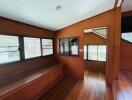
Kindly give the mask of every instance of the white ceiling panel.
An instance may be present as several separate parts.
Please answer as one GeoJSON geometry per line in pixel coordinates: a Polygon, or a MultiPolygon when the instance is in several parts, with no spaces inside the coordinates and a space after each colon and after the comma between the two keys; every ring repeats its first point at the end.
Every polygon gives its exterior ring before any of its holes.
{"type": "Polygon", "coordinates": [[[4,17],[18,21],[23,22],[28,24],[55,31],[83,20],[94,16],[104,12],[110,10],[114,8],[115,0],[0,0],[0,16],[4,17]],[[56,10],[57,5],[58,6],[61,6],[60,10],[56,10]]]}
{"type": "Polygon", "coordinates": [[[122,12],[125,12],[132,11],[132,0],[124,0],[122,4],[122,12]]]}

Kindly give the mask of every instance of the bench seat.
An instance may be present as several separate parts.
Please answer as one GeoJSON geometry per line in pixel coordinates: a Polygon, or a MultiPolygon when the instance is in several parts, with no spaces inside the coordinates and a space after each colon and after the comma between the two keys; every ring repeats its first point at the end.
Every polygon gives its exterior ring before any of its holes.
{"type": "Polygon", "coordinates": [[[59,81],[63,78],[63,66],[60,64],[56,64],[58,65],[54,65],[50,67],[43,69],[42,68],[37,70],[30,75],[18,80],[12,82],[4,85],[5,86],[0,86],[0,100],[29,100],[34,99],[38,97],[39,97],[40,94],[44,93],[57,83],[59,81]]]}

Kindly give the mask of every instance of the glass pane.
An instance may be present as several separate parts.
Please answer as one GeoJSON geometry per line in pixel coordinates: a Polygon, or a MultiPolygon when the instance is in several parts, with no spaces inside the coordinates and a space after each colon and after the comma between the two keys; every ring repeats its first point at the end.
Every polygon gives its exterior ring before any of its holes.
{"type": "Polygon", "coordinates": [[[50,55],[54,54],[53,53],[53,49],[43,49],[43,56],[50,55]]]}
{"type": "Polygon", "coordinates": [[[132,32],[130,33],[122,33],[122,38],[130,42],[132,42],[132,32]]]}
{"type": "Polygon", "coordinates": [[[41,56],[41,52],[40,39],[38,38],[34,38],[24,37],[24,48],[25,54],[25,58],[31,58],[41,56]]]}
{"type": "Polygon", "coordinates": [[[65,55],[69,54],[69,46],[68,39],[61,39],[60,42],[61,48],[60,52],[61,50],[61,54],[67,54],[65,55]]]}
{"type": "Polygon", "coordinates": [[[87,47],[88,46],[84,45],[84,60],[88,59],[87,58],[87,47]]]}
{"type": "Polygon", "coordinates": [[[70,47],[70,51],[71,55],[78,55],[78,39],[76,38],[71,38],[73,39],[69,39],[70,47]]]}
{"type": "Polygon", "coordinates": [[[88,48],[88,60],[97,60],[97,46],[93,45],[89,45],[88,48]]]}
{"type": "Polygon", "coordinates": [[[106,46],[105,45],[103,46],[98,46],[98,61],[106,61],[106,46]]]}
{"type": "Polygon", "coordinates": [[[17,36],[12,36],[0,35],[0,63],[3,63],[16,61],[20,60],[19,50],[18,49],[19,45],[18,38],[17,36]]]}
{"type": "Polygon", "coordinates": [[[16,36],[12,36],[0,35],[0,46],[19,46],[18,37],[16,36]]]}
{"type": "Polygon", "coordinates": [[[0,63],[4,63],[8,62],[19,61],[20,59],[19,55],[19,51],[15,51],[17,52],[0,52],[0,63]]]}
{"type": "Polygon", "coordinates": [[[53,40],[51,39],[42,39],[42,44],[43,52],[43,56],[50,55],[54,54],[53,53],[53,40]]]}
{"type": "Polygon", "coordinates": [[[51,39],[42,39],[42,44],[43,48],[53,48],[53,40],[51,39]]]}

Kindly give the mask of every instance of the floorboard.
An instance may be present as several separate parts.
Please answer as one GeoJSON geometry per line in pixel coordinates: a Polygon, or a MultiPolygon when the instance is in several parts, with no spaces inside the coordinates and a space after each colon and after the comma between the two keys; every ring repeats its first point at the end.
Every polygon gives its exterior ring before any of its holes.
{"type": "Polygon", "coordinates": [[[118,100],[132,100],[132,72],[127,72],[121,71],[123,72],[120,72],[119,80],[114,83],[116,98],[118,100]]]}
{"type": "Polygon", "coordinates": [[[94,72],[85,71],[85,75],[84,80],[80,80],[72,77],[66,77],[59,83],[49,91],[41,97],[40,96],[39,100],[113,100],[112,90],[111,88],[106,86],[105,79],[104,75],[102,73],[98,73],[94,72]]]}

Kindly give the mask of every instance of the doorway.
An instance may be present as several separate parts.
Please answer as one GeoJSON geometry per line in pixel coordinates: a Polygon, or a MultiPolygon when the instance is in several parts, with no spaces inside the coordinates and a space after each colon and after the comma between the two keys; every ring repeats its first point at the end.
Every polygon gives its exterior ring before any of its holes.
{"type": "MultiPolygon", "coordinates": [[[[97,73],[104,77],[105,77],[105,75],[107,64],[107,27],[97,27],[99,28],[95,28],[85,29],[84,32],[84,65],[85,69],[84,74],[84,78],[85,80],[88,76],[89,78],[89,73],[91,73],[92,72],[97,74],[97,73]]],[[[104,79],[105,81],[105,78],[104,79]]]]}

